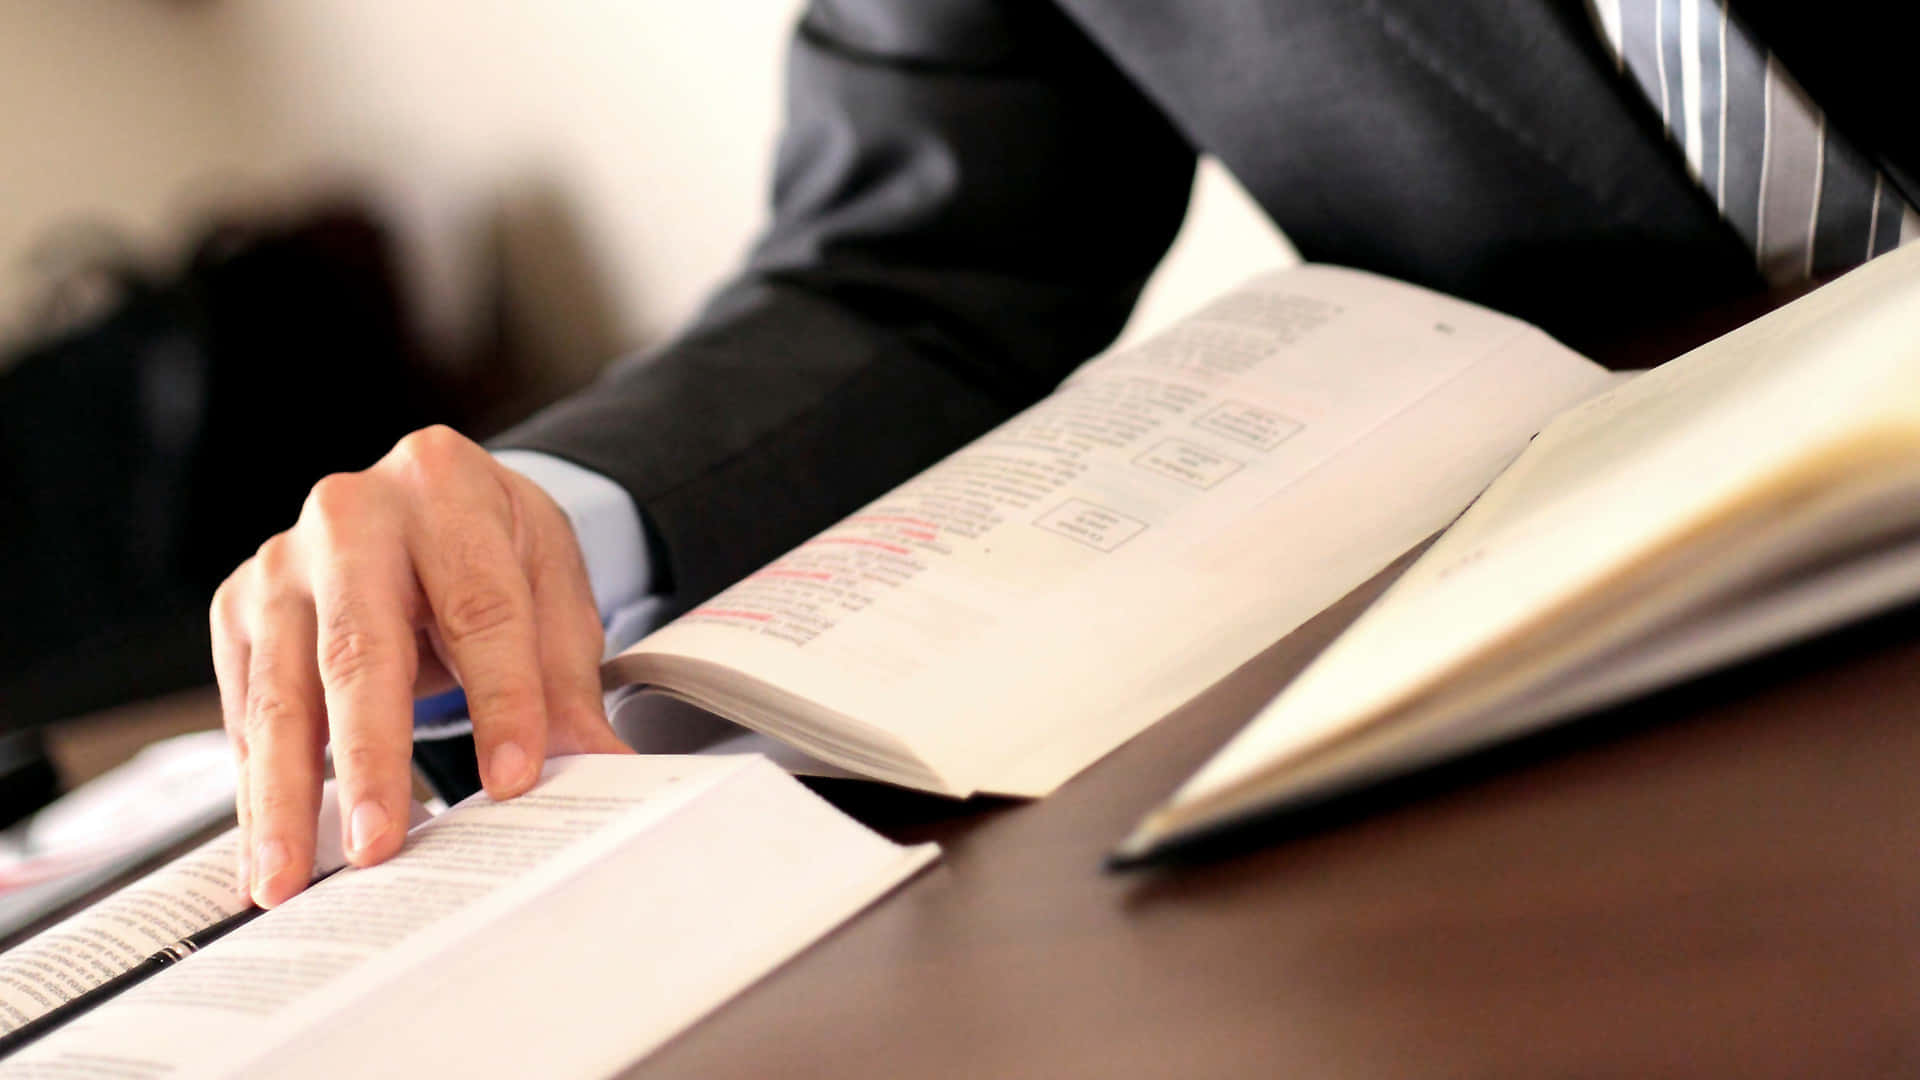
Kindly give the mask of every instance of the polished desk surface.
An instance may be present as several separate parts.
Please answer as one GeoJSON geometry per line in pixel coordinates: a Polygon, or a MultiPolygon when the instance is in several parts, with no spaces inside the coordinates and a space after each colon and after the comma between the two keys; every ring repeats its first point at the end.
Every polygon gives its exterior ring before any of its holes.
{"type": "MultiPolygon", "coordinates": [[[[1500,757],[1400,799],[1372,797],[1341,814],[1264,834],[1265,844],[1213,862],[1122,876],[1100,870],[1103,852],[1226,738],[1353,613],[1366,589],[1043,801],[951,803],[863,785],[822,785],[840,805],[897,839],[941,841],[943,860],[631,1070],[632,1077],[1373,1076],[1920,1076],[1920,640],[1910,611],[1585,722],[1573,735],[1500,757]]],[[[55,736],[62,764],[89,773],[148,735],[217,723],[217,701],[207,692],[104,715],[55,736]]]]}
{"type": "Polygon", "coordinates": [[[840,803],[899,840],[938,839],[944,860],[630,1071],[633,1077],[1072,1076],[1920,1076],[1920,640],[1908,612],[1595,719],[1573,733],[1461,772],[1418,798],[1378,799],[1228,859],[1124,876],[1100,871],[1102,852],[1221,743],[1355,611],[1358,595],[1041,802],[952,805],[829,787],[840,803]]]}

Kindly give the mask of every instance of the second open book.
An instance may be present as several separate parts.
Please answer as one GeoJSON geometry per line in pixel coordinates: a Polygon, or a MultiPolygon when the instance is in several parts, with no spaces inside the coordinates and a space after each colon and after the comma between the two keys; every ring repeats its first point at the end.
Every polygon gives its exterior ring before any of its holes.
{"type": "Polygon", "coordinates": [[[1239,735],[1129,838],[1121,859],[1143,859],[1248,817],[1280,811],[1517,734],[1908,600],[1920,593],[1920,244],[1873,261],[1787,307],[1634,379],[1554,420],[1457,523],[1239,735]]]}
{"type": "Polygon", "coordinates": [[[1447,297],[1359,272],[1310,265],[1258,277],[1150,340],[1091,361],[1043,401],[637,644],[607,665],[611,683],[647,683],[858,774],[945,794],[1042,795],[1259,653],[1454,519],[1555,414],[1609,388],[1617,379],[1523,322],[1447,297]]]}

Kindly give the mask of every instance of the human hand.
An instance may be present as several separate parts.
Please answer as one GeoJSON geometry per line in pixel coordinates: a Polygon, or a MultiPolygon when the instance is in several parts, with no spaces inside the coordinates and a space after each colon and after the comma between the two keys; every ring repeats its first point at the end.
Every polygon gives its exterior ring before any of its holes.
{"type": "Polygon", "coordinates": [[[346,851],[355,865],[377,864],[401,846],[408,816],[413,698],[461,685],[466,689],[484,788],[494,799],[514,796],[532,785],[547,754],[626,751],[605,720],[598,671],[604,639],[579,549],[567,517],[538,485],[498,463],[481,447],[443,426],[410,433],[365,472],[327,476],[314,486],[294,527],[271,538],[215,592],[210,618],[223,718],[237,757],[242,880],[262,907],[278,904],[304,888],[313,856],[325,745],[331,740],[346,851]]]}

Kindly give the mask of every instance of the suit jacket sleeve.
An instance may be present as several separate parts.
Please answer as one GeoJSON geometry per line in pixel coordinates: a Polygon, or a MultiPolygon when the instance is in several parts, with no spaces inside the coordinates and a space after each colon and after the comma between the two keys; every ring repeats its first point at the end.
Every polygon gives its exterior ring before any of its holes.
{"type": "Polygon", "coordinates": [[[675,341],[618,365],[596,384],[505,434],[494,445],[544,451],[600,472],[627,488],[647,525],[658,587],[673,590],[677,607],[697,602],[863,504],[1037,398],[1114,337],[1183,217],[1195,159],[1189,144],[1064,16],[1038,0],[819,0],[803,16],[789,58],[786,123],[777,158],[772,222],[741,271],[675,341]]]}

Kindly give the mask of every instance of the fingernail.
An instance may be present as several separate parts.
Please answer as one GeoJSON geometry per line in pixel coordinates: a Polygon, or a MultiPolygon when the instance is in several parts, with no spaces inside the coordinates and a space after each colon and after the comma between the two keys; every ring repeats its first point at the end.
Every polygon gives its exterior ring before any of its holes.
{"type": "Polygon", "coordinates": [[[504,742],[493,750],[490,760],[490,774],[495,786],[505,789],[513,789],[518,787],[528,767],[528,756],[515,742],[504,742]]]}
{"type": "Polygon", "coordinates": [[[252,888],[257,899],[270,902],[277,898],[269,890],[269,886],[286,868],[289,862],[287,847],[277,839],[260,842],[255,850],[252,869],[252,888]]]}
{"type": "Polygon", "coordinates": [[[369,799],[357,804],[351,815],[349,830],[350,844],[355,853],[363,853],[372,848],[385,830],[389,820],[388,816],[381,806],[369,799]]]}

